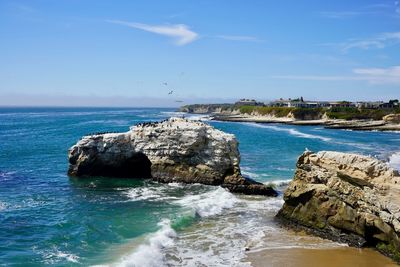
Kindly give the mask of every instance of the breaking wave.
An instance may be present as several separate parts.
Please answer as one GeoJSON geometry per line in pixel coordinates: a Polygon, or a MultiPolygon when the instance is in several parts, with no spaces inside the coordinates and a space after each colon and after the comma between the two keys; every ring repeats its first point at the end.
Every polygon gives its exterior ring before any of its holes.
{"type": "MultiPolygon", "coordinates": [[[[123,256],[118,262],[108,266],[128,267],[157,267],[168,266],[166,256],[165,250],[174,246],[177,235],[176,231],[191,224],[196,217],[205,218],[211,217],[220,214],[226,209],[232,208],[239,200],[232,194],[222,187],[213,188],[209,191],[195,195],[187,194],[180,199],[173,202],[183,208],[175,220],[164,219],[159,223],[160,229],[146,237],[144,242],[135,249],[131,254],[123,256]]],[[[127,193],[132,199],[139,200],[144,199],[149,200],[155,198],[166,197],[161,188],[134,188],[127,193]]],[[[169,189],[182,187],[183,185],[175,183],[168,185],[169,189]]]]}
{"type": "Polygon", "coordinates": [[[164,220],[159,223],[161,227],[156,233],[150,234],[145,244],[140,245],[132,254],[123,257],[120,262],[111,266],[126,267],[159,267],[166,266],[165,257],[163,250],[166,248],[174,245],[174,239],[176,236],[176,232],[172,229],[171,224],[169,220],[164,220]]]}
{"type": "Polygon", "coordinates": [[[186,208],[190,209],[198,216],[203,217],[207,217],[215,215],[220,214],[224,209],[231,208],[239,201],[232,193],[221,187],[216,188],[218,189],[212,191],[197,195],[191,195],[187,196],[182,199],[175,202],[186,208]]]}

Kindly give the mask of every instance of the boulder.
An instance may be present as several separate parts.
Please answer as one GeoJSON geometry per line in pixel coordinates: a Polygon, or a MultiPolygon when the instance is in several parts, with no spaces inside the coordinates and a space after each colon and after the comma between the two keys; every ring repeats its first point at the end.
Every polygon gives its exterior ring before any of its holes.
{"type": "Polygon", "coordinates": [[[385,122],[390,123],[400,123],[400,114],[390,114],[385,116],[384,115],[383,119],[385,122]]]}
{"type": "Polygon", "coordinates": [[[225,133],[214,128],[206,123],[179,118],[173,118],[160,122],[144,123],[131,127],[130,131],[123,133],[114,133],[96,134],[83,137],[78,143],[69,149],[69,175],[82,177],[89,176],[121,177],[132,178],[150,178],[160,182],[167,182],[198,183],[210,185],[221,185],[234,192],[251,194],[274,195],[278,194],[271,187],[246,178],[241,175],[239,164],[240,158],[237,141],[234,135],[225,133]]]}
{"type": "Polygon", "coordinates": [[[323,151],[318,153],[306,152],[299,157],[294,178],[284,193],[284,199],[285,203],[277,215],[281,222],[291,227],[302,229],[325,238],[345,242],[351,245],[361,247],[365,246],[375,247],[382,252],[393,257],[399,261],[400,257],[400,177],[398,171],[391,168],[385,163],[374,158],[360,155],[336,152],[323,151]]]}

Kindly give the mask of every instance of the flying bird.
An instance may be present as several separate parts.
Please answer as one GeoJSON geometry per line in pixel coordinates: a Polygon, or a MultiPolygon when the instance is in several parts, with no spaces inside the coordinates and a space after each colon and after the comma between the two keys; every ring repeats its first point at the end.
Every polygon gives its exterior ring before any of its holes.
{"type": "Polygon", "coordinates": [[[172,95],[173,94],[173,90],[171,90],[168,94],[168,95],[172,95]]]}
{"type": "Polygon", "coordinates": [[[161,83],[166,86],[168,86],[168,83],[166,82],[161,83]]]}

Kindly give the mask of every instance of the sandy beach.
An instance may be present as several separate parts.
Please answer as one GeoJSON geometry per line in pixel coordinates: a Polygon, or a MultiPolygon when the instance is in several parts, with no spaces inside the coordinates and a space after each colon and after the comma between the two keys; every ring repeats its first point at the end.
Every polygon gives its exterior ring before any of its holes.
{"type": "Polygon", "coordinates": [[[371,249],[360,249],[348,247],[341,248],[317,249],[298,248],[280,249],[268,249],[252,253],[248,253],[248,261],[255,267],[335,267],[394,267],[398,265],[390,259],[371,249]]]}

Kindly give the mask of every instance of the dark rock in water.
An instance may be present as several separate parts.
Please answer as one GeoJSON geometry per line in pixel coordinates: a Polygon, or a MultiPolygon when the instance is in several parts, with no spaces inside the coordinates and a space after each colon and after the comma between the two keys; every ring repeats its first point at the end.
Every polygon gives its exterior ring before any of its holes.
{"type": "Polygon", "coordinates": [[[130,131],[123,133],[113,133],[97,134],[83,137],[80,141],[69,150],[69,175],[82,177],[87,176],[123,177],[132,178],[151,178],[160,182],[200,183],[210,185],[221,185],[233,192],[277,196],[276,191],[271,187],[246,178],[241,175],[239,166],[240,158],[237,141],[234,135],[217,130],[205,123],[178,118],[172,118],[163,122],[142,124],[132,127],[130,131]]]}
{"type": "Polygon", "coordinates": [[[277,216],[282,222],[290,227],[302,229],[325,238],[348,243],[353,246],[362,247],[374,247],[385,254],[391,256],[396,260],[400,261],[400,177],[398,172],[390,167],[385,163],[370,157],[353,154],[323,151],[318,153],[306,152],[298,158],[295,176],[284,194],[285,203],[277,216]]]}

